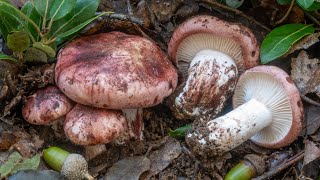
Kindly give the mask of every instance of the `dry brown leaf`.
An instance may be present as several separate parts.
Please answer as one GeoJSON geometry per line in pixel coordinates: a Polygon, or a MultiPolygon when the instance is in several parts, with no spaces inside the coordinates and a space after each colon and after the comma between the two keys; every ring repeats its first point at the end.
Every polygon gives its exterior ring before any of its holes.
{"type": "Polygon", "coordinates": [[[316,58],[310,59],[305,51],[301,51],[297,57],[298,58],[292,58],[291,68],[292,66],[291,75],[292,79],[295,83],[299,90],[302,95],[306,95],[308,93],[316,93],[320,98],[320,63],[319,59],[316,58]]]}
{"type": "Polygon", "coordinates": [[[317,179],[319,173],[320,157],[320,150],[316,145],[314,142],[307,140],[305,142],[305,152],[303,164],[302,174],[307,177],[314,179],[317,179]]]}
{"type": "Polygon", "coordinates": [[[320,125],[320,114],[319,107],[312,105],[308,106],[305,106],[304,110],[305,112],[305,119],[304,123],[305,123],[304,127],[305,127],[303,134],[304,135],[311,135],[315,133],[319,129],[320,125]]]}
{"type": "Polygon", "coordinates": [[[319,40],[320,33],[315,33],[310,35],[309,35],[303,38],[293,45],[289,50],[284,56],[285,57],[289,55],[297,50],[307,49],[311,46],[320,41],[319,40]]]}
{"type": "Polygon", "coordinates": [[[152,11],[155,15],[158,21],[159,20],[161,22],[165,22],[170,20],[170,19],[174,13],[176,11],[183,1],[184,0],[160,0],[156,1],[145,1],[149,4],[148,5],[152,11]]]}
{"type": "Polygon", "coordinates": [[[108,170],[105,176],[105,180],[138,180],[141,174],[146,171],[150,169],[150,160],[147,158],[143,156],[135,156],[131,157],[128,157],[117,162],[110,168],[108,170]]]}
{"type": "Polygon", "coordinates": [[[152,176],[159,173],[172,163],[172,161],[176,158],[181,154],[182,150],[180,143],[178,140],[172,138],[168,138],[168,139],[164,146],[160,149],[151,153],[149,157],[149,158],[151,162],[151,167],[147,178],[145,179],[149,179],[152,176]]]}

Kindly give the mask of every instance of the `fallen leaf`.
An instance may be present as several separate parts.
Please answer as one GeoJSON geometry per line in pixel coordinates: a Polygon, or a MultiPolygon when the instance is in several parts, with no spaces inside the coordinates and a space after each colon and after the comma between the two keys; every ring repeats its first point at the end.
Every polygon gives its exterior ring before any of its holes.
{"type": "Polygon", "coordinates": [[[307,49],[311,46],[320,41],[319,40],[320,33],[314,33],[312,34],[307,36],[303,38],[293,45],[289,50],[284,56],[285,57],[289,55],[298,50],[307,49]]]}
{"type": "Polygon", "coordinates": [[[172,161],[176,158],[181,154],[182,150],[180,143],[178,140],[172,138],[168,138],[168,139],[164,146],[160,149],[151,153],[149,157],[149,158],[151,162],[151,166],[147,179],[148,179],[152,176],[159,173],[172,163],[172,161]]]}
{"type": "Polygon", "coordinates": [[[313,105],[309,105],[304,107],[305,117],[305,123],[304,127],[305,127],[303,134],[304,135],[313,135],[319,129],[320,125],[320,114],[319,107],[313,105]]]}
{"type": "Polygon", "coordinates": [[[307,140],[305,142],[305,152],[303,164],[304,164],[302,170],[302,174],[305,174],[303,175],[312,179],[317,179],[317,178],[319,174],[320,157],[320,150],[316,145],[314,142],[307,140]]]}
{"type": "Polygon", "coordinates": [[[156,1],[145,1],[149,4],[148,5],[152,11],[155,15],[158,21],[159,20],[161,22],[165,22],[170,20],[170,19],[174,13],[176,11],[183,1],[184,0],[160,0],[156,1]]]}
{"type": "Polygon", "coordinates": [[[306,95],[308,93],[316,93],[320,98],[320,62],[318,58],[309,59],[308,55],[305,51],[301,51],[297,57],[298,58],[292,58],[291,68],[292,66],[291,75],[292,79],[295,83],[297,87],[302,95],[306,95]]]}
{"type": "Polygon", "coordinates": [[[65,179],[64,176],[57,172],[52,170],[45,170],[41,171],[31,170],[27,170],[23,171],[20,171],[16,173],[9,177],[9,180],[36,180],[34,179],[39,180],[43,179],[48,180],[63,180],[65,179]]]}
{"type": "Polygon", "coordinates": [[[38,154],[31,158],[24,158],[17,152],[13,152],[8,158],[6,162],[0,167],[0,177],[3,178],[7,177],[10,174],[16,173],[17,171],[33,169],[37,169],[39,165],[40,161],[40,155],[38,154]]]}
{"type": "Polygon", "coordinates": [[[128,157],[117,162],[110,168],[108,170],[105,177],[106,180],[138,180],[141,174],[146,171],[150,169],[150,161],[147,157],[141,156],[135,156],[131,157],[128,157]]]}
{"type": "Polygon", "coordinates": [[[0,150],[3,151],[7,150],[18,141],[18,137],[17,137],[11,132],[5,131],[1,131],[0,134],[0,150]]]}

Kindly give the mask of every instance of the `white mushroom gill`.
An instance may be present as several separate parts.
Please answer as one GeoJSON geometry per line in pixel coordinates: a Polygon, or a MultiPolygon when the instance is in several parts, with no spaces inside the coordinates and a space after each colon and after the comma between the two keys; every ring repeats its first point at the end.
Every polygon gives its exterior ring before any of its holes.
{"type": "Polygon", "coordinates": [[[237,64],[239,69],[243,69],[243,67],[241,67],[240,63],[236,62],[241,62],[243,58],[242,55],[242,51],[240,45],[235,41],[229,38],[223,37],[221,37],[214,35],[206,33],[199,33],[190,36],[185,39],[181,42],[177,51],[177,53],[176,58],[178,63],[178,67],[181,71],[183,73],[184,77],[187,77],[189,66],[190,63],[197,53],[205,49],[210,49],[222,52],[226,54],[232,58],[236,63],[237,64]]]}
{"type": "Polygon", "coordinates": [[[247,75],[240,79],[237,85],[234,96],[233,104],[235,108],[247,102],[251,99],[254,99],[265,105],[272,113],[272,121],[271,125],[267,126],[252,137],[251,136],[251,140],[261,143],[273,143],[278,141],[284,138],[288,133],[292,125],[292,112],[288,96],[282,84],[269,74],[260,72],[248,72],[247,75]]]}

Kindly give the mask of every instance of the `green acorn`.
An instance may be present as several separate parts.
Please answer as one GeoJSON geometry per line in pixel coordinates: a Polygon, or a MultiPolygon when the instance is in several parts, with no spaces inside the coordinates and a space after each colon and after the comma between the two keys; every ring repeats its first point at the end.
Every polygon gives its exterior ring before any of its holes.
{"type": "Polygon", "coordinates": [[[249,155],[245,155],[243,160],[242,160],[228,172],[224,178],[224,180],[249,180],[256,176],[257,174],[261,174],[264,172],[265,168],[265,162],[264,158],[254,154],[247,154],[249,155]]]}
{"type": "Polygon", "coordinates": [[[59,172],[67,178],[67,179],[72,180],[77,180],[84,179],[91,180],[95,179],[88,173],[88,166],[87,162],[84,157],[78,154],[71,154],[68,152],[60,148],[56,147],[51,147],[49,148],[44,150],[43,153],[43,157],[46,163],[53,169],[59,172]]]}

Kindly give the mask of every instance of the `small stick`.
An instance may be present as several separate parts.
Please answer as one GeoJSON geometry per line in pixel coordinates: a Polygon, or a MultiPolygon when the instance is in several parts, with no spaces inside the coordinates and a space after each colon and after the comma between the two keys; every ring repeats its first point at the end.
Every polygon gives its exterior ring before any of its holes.
{"type": "Polygon", "coordinates": [[[289,159],[285,161],[280,165],[277,167],[273,169],[275,170],[269,171],[258,177],[252,179],[255,180],[260,180],[267,179],[282,171],[292,165],[303,159],[304,155],[304,151],[303,151],[299,153],[289,159]]]}
{"type": "MultiPolygon", "coordinates": [[[[105,17],[113,19],[124,20],[128,20],[132,22],[132,23],[139,24],[137,25],[143,26],[144,23],[143,20],[139,19],[135,17],[129,16],[124,14],[112,13],[108,13],[106,14],[101,17],[105,17]]],[[[101,12],[97,12],[96,15],[102,14],[101,13],[101,12]]]]}
{"type": "Polygon", "coordinates": [[[215,6],[229,11],[241,16],[258,25],[269,32],[272,30],[270,29],[261,23],[257,21],[253,18],[245,14],[241,11],[238,10],[225,5],[221,4],[220,3],[213,0],[196,0],[198,1],[210,4],[215,6]]]}
{"type": "Polygon", "coordinates": [[[281,24],[282,22],[286,20],[290,13],[294,4],[295,0],[291,0],[291,3],[289,8],[284,16],[279,20],[275,22],[275,25],[281,24]]]}
{"type": "Polygon", "coordinates": [[[301,95],[302,99],[307,102],[311,104],[316,106],[320,106],[320,103],[317,102],[304,95],[301,95]]]}

